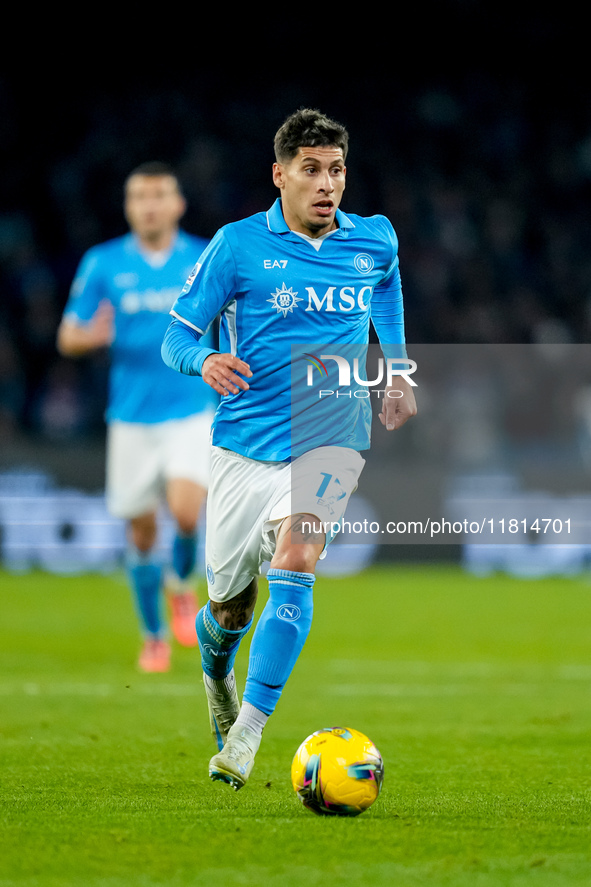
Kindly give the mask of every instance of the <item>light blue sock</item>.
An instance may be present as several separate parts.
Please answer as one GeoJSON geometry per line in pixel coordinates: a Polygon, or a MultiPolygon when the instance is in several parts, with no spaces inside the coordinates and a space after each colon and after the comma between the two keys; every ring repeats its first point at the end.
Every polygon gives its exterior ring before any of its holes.
{"type": "Polygon", "coordinates": [[[266,573],[269,584],[269,599],[262,613],[253,636],[250,652],[248,672],[243,700],[268,715],[273,712],[307,638],[312,623],[314,574],[271,569],[266,573]]]}
{"type": "Polygon", "coordinates": [[[178,530],[173,541],[172,552],[172,565],[176,574],[181,580],[185,580],[193,571],[196,563],[197,541],[197,537],[195,533],[189,534],[183,534],[178,530]]]}
{"type": "Polygon", "coordinates": [[[126,556],[127,573],[133,594],[140,623],[143,633],[155,636],[162,636],[165,632],[166,626],[163,619],[161,586],[162,582],[162,567],[151,552],[144,553],[135,548],[129,546],[126,556]]]}
{"type": "Polygon", "coordinates": [[[223,629],[211,614],[210,601],[199,610],[196,619],[196,629],[204,672],[212,679],[219,680],[227,676],[232,670],[241,639],[248,633],[252,624],[252,618],[245,627],[237,631],[223,629]]]}

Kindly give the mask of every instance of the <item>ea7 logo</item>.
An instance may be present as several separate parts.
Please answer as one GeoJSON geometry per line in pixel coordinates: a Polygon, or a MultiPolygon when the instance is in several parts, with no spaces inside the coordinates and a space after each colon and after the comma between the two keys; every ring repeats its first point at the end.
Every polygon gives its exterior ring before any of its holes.
{"type": "Polygon", "coordinates": [[[263,261],[263,265],[265,269],[273,269],[278,268],[285,269],[288,263],[288,259],[276,260],[278,259],[272,260],[268,259],[263,261]]]}

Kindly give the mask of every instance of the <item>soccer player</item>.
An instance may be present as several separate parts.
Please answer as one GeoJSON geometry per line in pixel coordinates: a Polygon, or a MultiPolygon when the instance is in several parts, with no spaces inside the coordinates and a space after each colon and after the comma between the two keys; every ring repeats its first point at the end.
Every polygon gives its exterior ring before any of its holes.
{"type": "MultiPolygon", "coordinates": [[[[345,188],[348,135],[344,127],[315,110],[303,109],[288,117],[276,134],[273,179],[280,196],[269,210],[220,228],[202,256],[172,310],[173,317],[162,345],[163,360],[184,374],[201,376],[221,397],[213,425],[212,469],[206,530],[206,553],[209,600],[198,613],[197,627],[211,727],[219,747],[209,765],[209,776],[240,789],[249,778],[267,719],[273,712],[311,628],[316,565],[332,535],[322,528],[341,519],[365,462],[359,452],[369,448],[367,400],[349,400],[344,422],[339,408],[315,405],[294,443],[293,426],[298,424],[298,398],[292,398],[290,374],[292,344],[323,343],[333,354],[369,340],[370,316],[383,348],[405,353],[402,297],[395,234],[387,218],[347,215],[338,208],[345,188]],[[240,706],[233,667],[239,644],[251,627],[257,594],[257,579],[263,561],[271,561],[267,576],[270,595],[252,635],[245,689],[240,706]],[[204,345],[203,336],[221,311],[220,351],[204,345]]],[[[389,429],[398,428],[417,411],[410,381],[406,378],[394,378],[384,397],[379,420],[389,429]],[[391,388],[404,394],[390,399],[391,388]]],[[[303,418],[310,404],[303,399],[303,418]]]]}
{"type": "Polygon", "coordinates": [[[126,569],[134,597],[143,640],[138,666],[144,672],[161,672],[169,670],[171,651],[164,602],[164,587],[170,599],[173,632],[178,641],[185,646],[196,646],[195,617],[199,606],[192,584],[196,560],[198,520],[208,486],[210,454],[209,436],[217,397],[207,384],[178,375],[165,366],[160,355],[161,341],[170,319],[169,311],[208,241],[184,232],[179,225],[186,208],[177,177],[167,164],[145,163],[129,174],[124,186],[124,212],[130,229],[127,234],[91,248],[80,262],[58,332],[57,347],[64,356],[81,357],[104,347],[110,350],[109,391],[106,415],[107,427],[106,497],[110,513],[127,521],[126,569]],[[158,508],[165,501],[176,525],[170,566],[165,565],[158,553],[158,508]]]}

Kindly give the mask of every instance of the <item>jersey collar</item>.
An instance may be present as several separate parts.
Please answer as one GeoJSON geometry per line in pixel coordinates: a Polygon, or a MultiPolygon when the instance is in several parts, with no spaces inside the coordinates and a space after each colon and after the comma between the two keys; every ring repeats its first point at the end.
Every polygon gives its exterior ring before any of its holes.
{"type": "MultiPolygon", "coordinates": [[[[281,199],[277,198],[275,202],[267,212],[267,222],[270,232],[278,234],[289,234],[291,230],[285,221],[282,210],[281,199]]],[[[354,228],[355,226],[349,217],[338,208],[336,211],[336,219],[339,229],[343,229],[343,235],[346,230],[354,228]]]]}

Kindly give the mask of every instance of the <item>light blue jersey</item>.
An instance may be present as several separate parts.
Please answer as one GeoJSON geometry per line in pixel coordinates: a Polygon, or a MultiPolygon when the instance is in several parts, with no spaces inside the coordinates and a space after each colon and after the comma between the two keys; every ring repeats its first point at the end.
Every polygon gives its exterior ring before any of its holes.
{"type": "MultiPolygon", "coordinates": [[[[367,347],[371,319],[381,342],[398,346],[397,356],[405,350],[402,295],[397,252],[397,239],[391,224],[383,215],[365,218],[336,211],[337,229],[324,238],[313,241],[290,230],[285,222],[279,198],[267,213],[260,213],[221,228],[204,252],[172,310],[173,320],[164,340],[162,354],[169,366],[188,374],[199,374],[203,360],[212,352],[200,338],[221,312],[220,351],[233,353],[250,365],[249,390],[223,397],[217,409],[213,429],[213,443],[258,460],[283,461],[294,457],[292,434],[292,346],[307,354],[306,344],[367,347]]],[[[325,409],[321,429],[310,412],[309,435],[304,448],[334,444],[361,450],[370,448],[371,405],[366,401],[349,402],[347,410],[341,411],[344,397],[332,415],[325,409]]],[[[309,403],[302,403],[302,412],[308,409],[309,403]]]]}
{"type": "Polygon", "coordinates": [[[115,337],[110,350],[111,364],[106,419],[151,424],[193,415],[217,404],[217,395],[201,379],[191,379],[173,372],[163,363],[160,352],[162,338],[170,320],[169,313],[189,274],[209,241],[181,232],[177,235],[170,250],[162,255],[145,252],[135,235],[131,233],[91,248],[81,259],[63,316],[80,323],[86,323],[92,318],[102,300],[108,299],[115,308],[115,337]]]}

